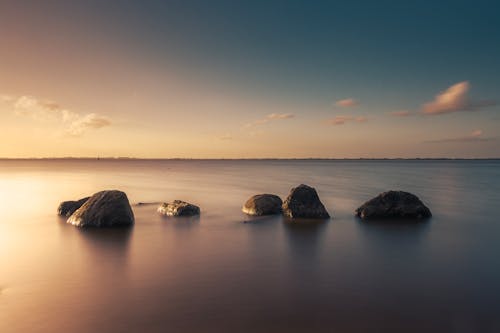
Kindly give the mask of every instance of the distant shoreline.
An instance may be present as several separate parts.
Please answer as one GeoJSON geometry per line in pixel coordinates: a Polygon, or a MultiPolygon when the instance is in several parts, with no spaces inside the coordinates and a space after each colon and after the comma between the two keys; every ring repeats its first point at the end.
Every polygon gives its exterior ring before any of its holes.
{"type": "Polygon", "coordinates": [[[312,158],[232,158],[145,158],[123,157],[55,157],[33,158],[12,158],[0,157],[0,161],[500,161],[500,157],[484,158],[448,158],[444,157],[440,158],[312,158]]]}

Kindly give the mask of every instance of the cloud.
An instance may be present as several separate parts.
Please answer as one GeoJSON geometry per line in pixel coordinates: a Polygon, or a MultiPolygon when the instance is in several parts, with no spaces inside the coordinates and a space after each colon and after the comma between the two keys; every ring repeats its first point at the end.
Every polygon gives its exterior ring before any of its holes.
{"type": "Polygon", "coordinates": [[[402,110],[398,111],[394,111],[387,113],[390,115],[396,117],[404,117],[413,116],[414,114],[414,113],[408,110],[402,110]]]}
{"type": "Polygon", "coordinates": [[[283,113],[281,114],[273,113],[268,115],[267,114],[267,119],[289,119],[294,117],[295,115],[291,113],[283,113]]]}
{"type": "Polygon", "coordinates": [[[423,142],[426,143],[438,143],[459,142],[465,142],[463,143],[472,142],[483,142],[496,140],[496,138],[494,137],[484,137],[483,135],[483,131],[479,129],[473,131],[467,135],[461,137],[447,138],[440,139],[434,140],[428,140],[423,142]]]}
{"type": "Polygon", "coordinates": [[[22,96],[17,99],[16,99],[14,103],[14,107],[17,109],[32,109],[32,108],[37,106],[38,104],[38,100],[35,98],[31,96],[22,96]]]}
{"type": "Polygon", "coordinates": [[[26,95],[16,98],[10,97],[6,98],[2,98],[4,101],[9,102],[14,108],[16,113],[22,115],[27,115],[31,116],[36,119],[52,118],[58,115],[58,113],[62,111],[61,107],[56,103],[52,101],[46,100],[39,100],[33,96],[26,95]]]}
{"type": "Polygon", "coordinates": [[[291,113],[270,113],[272,114],[268,114],[265,118],[259,119],[243,126],[246,127],[251,127],[265,124],[275,120],[283,120],[290,119],[295,117],[295,115],[291,113]]]}
{"type": "Polygon", "coordinates": [[[352,98],[346,98],[348,99],[344,99],[336,101],[335,104],[336,106],[345,108],[349,107],[353,107],[358,105],[359,103],[358,101],[352,98]]]}
{"type": "Polygon", "coordinates": [[[64,133],[71,136],[80,136],[84,134],[87,129],[97,129],[111,125],[111,120],[107,117],[92,113],[82,115],[64,108],[57,102],[49,100],[41,100],[33,96],[25,95],[19,97],[15,97],[7,95],[0,95],[0,100],[8,104],[14,108],[16,114],[22,116],[29,116],[36,120],[57,120],[61,122],[65,128],[64,133]]]}
{"type": "Polygon", "coordinates": [[[342,125],[343,125],[348,122],[353,122],[362,123],[368,121],[368,118],[364,116],[360,116],[356,117],[352,116],[338,115],[333,118],[326,121],[329,124],[333,126],[342,125]]]}
{"type": "Polygon", "coordinates": [[[428,115],[435,115],[444,114],[461,111],[476,111],[481,108],[497,104],[492,101],[471,101],[468,96],[468,92],[470,88],[469,82],[463,81],[453,85],[444,91],[436,95],[434,100],[423,105],[422,110],[423,114],[428,115]]]}
{"type": "Polygon", "coordinates": [[[42,101],[38,103],[41,104],[39,105],[45,109],[53,111],[60,110],[61,108],[59,104],[55,102],[51,101],[42,101]]]}
{"type": "Polygon", "coordinates": [[[101,116],[94,113],[91,113],[84,116],[78,118],[70,123],[69,127],[65,131],[65,133],[71,136],[82,136],[87,129],[97,129],[111,125],[110,119],[104,116],[101,116]]]}

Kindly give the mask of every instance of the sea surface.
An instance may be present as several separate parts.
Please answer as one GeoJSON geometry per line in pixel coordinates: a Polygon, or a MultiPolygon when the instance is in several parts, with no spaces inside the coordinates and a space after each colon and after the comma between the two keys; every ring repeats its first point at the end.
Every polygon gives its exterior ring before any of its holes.
{"type": "Polygon", "coordinates": [[[344,160],[0,160],[0,332],[369,332],[500,332],[500,161],[404,160],[356,161],[344,160]],[[104,189],[118,189],[126,192],[134,210],[136,225],[128,229],[80,229],[66,223],[55,211],[61,201],[78,199],[104,189]],[[279,216],[251,219],[240,211],[248,196],[261,193],[273,193],[285,198],[292,187],[302,183],[314,186],[333,219],[320,223],[289,223],[279,216]],[[370,198],[389,189],[410,191],[420,197],[433,213],[433,218],[422,224],[364,223],[353,216],[354,209],[370,198]],[[140,202],[172,201],[177,198],[201,206],[200,218],[163,218],[156,213],[156,205],[134,205],[140,202]]]}

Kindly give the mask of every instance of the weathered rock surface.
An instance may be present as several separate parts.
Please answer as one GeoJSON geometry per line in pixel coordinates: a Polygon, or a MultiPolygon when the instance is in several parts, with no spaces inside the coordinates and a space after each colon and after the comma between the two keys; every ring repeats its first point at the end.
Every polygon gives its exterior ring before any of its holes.
{"type": "Polygon", "coordinates": [[[163,203],[158,207],[157,212],[163,215],[170,216],[194,216],[200,214],[200,208],[197,206],[180,200],[176,200],[171,203],[163,203]]]}
{"type": "Polygon", "coordinates": [[[261,194],[252,196],[248,199],[242,208],[242,211],[246,214],[254,216],[270,215],[282,213],[282,202],[281,198],[275,195],[271,194],[261,194]]]}
{"type": "Polygon", "coordinates": [[[410,193],[402,191],[388,191],[380,194],[374,198],[366,202],[355,211],[355,214],[362,219],[366,220],[387,219],[394,219],[398,218],[405,219],[421,219],[428,218],[432,216],[431,212],[418,197],[410,193]]]}
{"type": "Polygon", "coordinates": [[[302,184],[297,187],[292,189],[289,195],[284,202],[282,206],[283,212],[284,215],[291,218],[300,218],[323,219],[331,217],[320,200],[315,188],[302,184]]]}
{"type": "Polygon", "coordinates": [[[127,197],[125,193],[117,190],[110,190],[108,191],[102,191],[94,194],[79,208],[68,218],[67,223],[69,223],[79,227],[106,227],[129,226],[134,224],[134,215],[127,197]]]}
{"type": "Polygon", "coordinates": [[[87,201],[90,197],[86,197],[76,201],[67,201],[61,202],[58,208],[58,215],[63,216],[69,217],[70,216],[87,201]]]}

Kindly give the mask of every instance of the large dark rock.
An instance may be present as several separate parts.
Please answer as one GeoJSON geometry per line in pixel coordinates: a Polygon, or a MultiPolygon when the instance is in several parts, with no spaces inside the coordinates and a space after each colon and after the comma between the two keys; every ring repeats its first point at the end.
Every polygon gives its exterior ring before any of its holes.
{"type": "Polygon", "coordinates": [[[284,215],[291,218],[300,218],[323,219],[331,217],[320,200],[315,189],[306,185],[302,184],[297,187],[292,189],[282,206],[283,212],[284,215]]]}
{"type": "Polygon", "coordinates": [[[102,191],[94,194],[78,209],[68,218],[67,222],[76,226],[83,227],[106,227],[129,226],[134,224],[134,215],[127,197],[125,193],[117,190],[110,190],[108,191],[102,191]]]}
{"type": "Polygon", "coordinates": [[[246,214],[254,216],[270,215],[277,214],[281,213],[282,209],[282,202],[281,198],[275,195],[271,194],[261,194],[252,196],[248,199],[242,208],[242,211],[246,214]]]}
{"type": "Polygon", "coordinates": [[[58,215],[63,216],[69,217],[70,216],[87,201],[90,197],[86,197],[76,201],[67,201],[61,202],[58,208],[58,215]]]}
{"type": "Polygon", "coordinates": [[[200,208],[197,206],[180,200],[176,200],[171,203],[163,203],[158,207],[157,212],[163,215],[170,216],[194,216],[200,214],[200,208]]]}
{"type": "Polygon", "coordinates": [[[365,220],[388,219],[421,219],[428,218],[432,216],[431,212],[418,197],[410,193],[402,191],[388,191],[380,194],[376,197],[368,201],[358,208],[355,212],[358,217],[365,220]]]}

